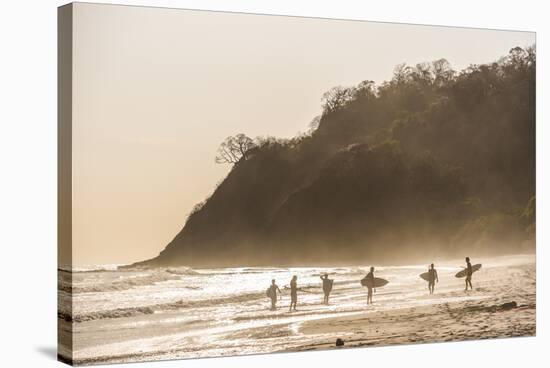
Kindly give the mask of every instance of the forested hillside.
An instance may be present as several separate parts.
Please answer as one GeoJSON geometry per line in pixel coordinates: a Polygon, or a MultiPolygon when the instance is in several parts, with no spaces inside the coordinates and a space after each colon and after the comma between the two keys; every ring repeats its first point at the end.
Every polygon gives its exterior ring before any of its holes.
{"type": "Polygon", "coordinates": [[[229,138],[220,148],[218,162],[233,165],[231,171],[210,197],[195,207],[180,232],[157,257],[138,265],[188,265],[192,266],[337,264],[344,263],[398,262],[414,258],[429,261],[444,257],[524,252],[534,249],[535,208],[535,49],[515,47],[508,55],[492,63],[472,66],[457,72],[443,59],[411,66],[398,65],[391,80],[378,85],[367,80],[353,87],[336,87],[326,93],[322,100],[323,114],[312,121],[309,132],[290,140],[267,138],[250,139],[243,135],[229,138]]]}

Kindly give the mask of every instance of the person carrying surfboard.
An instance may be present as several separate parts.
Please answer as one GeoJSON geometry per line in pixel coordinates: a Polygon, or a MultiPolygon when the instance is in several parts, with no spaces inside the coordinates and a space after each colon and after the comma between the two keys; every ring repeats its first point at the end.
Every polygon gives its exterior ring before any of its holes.
{"type": "Polygon", "coordinates": [[[370,272],[366,275],[365,279],[370,280],[367,284],[368,293],[367,298],[367,305],[372,304],[372,300],[373,290],[373,288],[375,293],[376,291],[375,287],[374,289],[373,287],[374,283],[374,272],[375,268],[371,266],[370,268],[370,272]]]}
{"type": "Polygon", "coordinates": [[[324,299],[323,303],[327,305],[328,305],[329,301],[329,296],[332,289],[333,284],[333,280],[328,278],[328,273],[324,273],[326,274],[320,276],[320,277],[322,281],[323,285],[322,284],[324,295],[324,299]]]}
{"type": "Polygon", "coordinates": [[[297,297],[297,289],[298,291],[297,284],[297,277],[295,274],[290,281],[291,297],[291,301],[289,309],[289,312],[291,312],[293,308],[295,312],[296,311],[297,297]]]}
{"type": "Polygon", "coordinates": [[[268,297],[271,299],[271,310],[276,310],[277,294],[278,291],[281,299],[282,299],[281,291],[275,281],[275,279],[272,279],[272,281],[271,285],[267,290],[268,297]]]}
{"type": "Polygon", "coordinates": [[[434,294],[435,282],[438,282],[438,275],[433,263],[432,263],[429,268],[428,271],[428,283],[430,294],[434,294]]]}
{"type": "Polygon", "coordinates": [[[473,290],[473,288],[471,280],[473,272],[472,266],[470,262],[470,258],[466,256],[465,260],[467,265],[466,270],[465,290],[466,291],[468,290],[468,286],[470,286],[470,289],[473,290]]]}

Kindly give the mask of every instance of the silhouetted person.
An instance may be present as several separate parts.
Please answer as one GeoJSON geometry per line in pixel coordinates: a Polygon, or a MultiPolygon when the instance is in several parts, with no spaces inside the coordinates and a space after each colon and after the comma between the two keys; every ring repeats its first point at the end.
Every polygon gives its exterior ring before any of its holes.
{"type": "Polygon", "coordinates": [[[367,304],[372,304],[373,302],[372,303],[373,288],[375,293],[376,291],[377,290],[373,287],[374,283],[374,267],[370,267],[370,272],[366,275],[366,279],[371,281],[369,282],[371,283],[367,283],[368,294],[367,299],[367,304]]]}
{"type": "Polygon", "coordinates": [[[295,274],[292,278],[291,282],[290,280],[291,297],[291,301],[289,309],[289,311],[292,311],[293,308],[295,312],[296,311],[297,297],[297,277],[295,274]]]}
{"type": "Polygon", "coordinates": [[[432,263],[429,268],[428,271],[428,279],[429,285],[428,283],[430,294],[434,294],[435,282],[438,282],[438,275],[433,263],[432,263]]]}
{"type": "Polygon", "coordinates": [[[466,271],[465,290],[466,292],[468,289],[468,285],[472,291],[473,289],[472,283],[471,281],[473,270],[472,271],[472,266],[470,262],[470,258],[468,257],[465,258],[467,264],[466,271]]]}
{"type": "Polygon", "coordinates": [[[272,282],[270,288],[269,287],[270,292],[269,292],[271,300],[271,310],[276,310],[277,294],[278,291],[280,296],[281,292],[281,291],[278,286],[275,282],[275,279],[272,279],[272,282]]]}
{"type": "Polygon", "coordinates": [[[323,303],[328,305],[329,301],[329,296],[332,289],[333,280],[329,279],[327,273],[324,273],[326,274],[320,276],[321,279],[323,283],[324,300],[323,303]]]}

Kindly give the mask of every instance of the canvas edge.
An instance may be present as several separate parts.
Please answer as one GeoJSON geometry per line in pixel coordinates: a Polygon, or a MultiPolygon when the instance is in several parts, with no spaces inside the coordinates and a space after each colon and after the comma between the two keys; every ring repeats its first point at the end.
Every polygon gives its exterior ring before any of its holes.
{"type": "MultiPolygon", "coordinates": [[[[57,249],[58,273],[63,272],[61,268],[72,269],[72,129],[73,61],[73,27],[74,5],[70,3],[57,8],[57,81],[58,85],[57,94],[58,121],[57,132],[57,195],[57,226],[58,236],[57,249]]],[[[73,345],[72,322],[61,318],[60,304],[63,297],[66,304],[65,308],[72,316],[72,297],[61,290],[60,280],[58,275],[57,358],[61,362],[73,365],[73,345]]],[[[72,286],[72,273],[68,271],[66,276],[72,286]]]]}

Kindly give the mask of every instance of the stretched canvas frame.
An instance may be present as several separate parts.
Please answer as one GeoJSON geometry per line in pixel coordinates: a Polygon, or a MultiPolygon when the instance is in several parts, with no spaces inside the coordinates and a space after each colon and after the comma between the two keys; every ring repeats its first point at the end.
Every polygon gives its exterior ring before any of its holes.
{"type": "Polygon", "coordinates": [[[535,203],[535,76],[536,54],[534,33],[213,12],[82,3],[72,3],[58,8],[58,358],[71,365],[82,365],[480,339],[536,335],[535,203]],[[437,32],[464,52],[432,58],[437,32]],[[420,45],[406,61],[393,56],[394,49],[408,45],[420,45]],[[311,95],[320,88],[319,115],[311,114],[311,95]],[[364,76],[358,76],[354,58],[364,61],[364,76]],[[391,73],[380,73],[387,59],[396,65],[391,73]],[[374,41],[386,37],[388,45],[382,53],[374,41]],[[453,57],[460,65],[456,71],[445,57],[453,57]],[[255,138],[242,129],[263,132],[255,138]],[[179,163],[185,175],[173,172],[179,163]],[[318,54],[310,59],[303,50],[318,54]],[[195,151],[180,149],[191,144],[195,151]]]}

